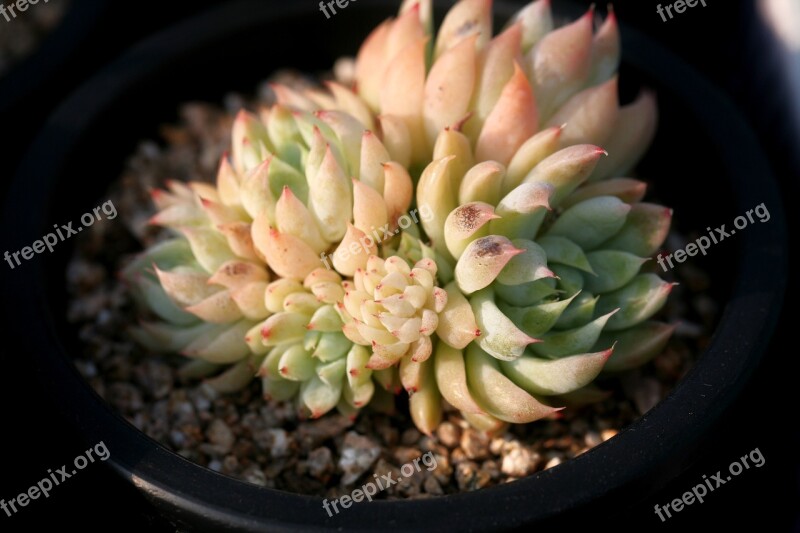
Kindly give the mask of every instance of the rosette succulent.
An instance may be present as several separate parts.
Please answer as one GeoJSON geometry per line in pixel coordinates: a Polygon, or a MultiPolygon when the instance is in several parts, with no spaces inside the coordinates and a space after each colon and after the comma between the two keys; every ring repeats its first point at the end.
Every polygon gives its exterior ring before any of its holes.
{"type": "Polygon", "coordinates": [[[619,106],[616,75],[620,54],[618,28],[612,12],[596,27],[593,9],[574,23],[555,28],[548,0],[537,0],[517,14],[503,31],[492,38],[491,0],[461,0],[448,12],[434,38],[431,1],[403,2],[398,18],[385,21],[368,36],[355,59],[354,80],[307,91],[275,84],[276,103],[255,115],[242,111],[234,122],[231,153],[220,164],[216,185],[172,183],[152,195],[159,211],[151,222],[174,230],[179,235],[146,251],[124,270],[140,302],[160,320],[141,323],[132,333],[151,350],[178,351],[194,359],[183,371],[188,376],[212,376],[209,383],[226,392],[245,386],[255,375],[262,378],[265,394],[277,399],[294,400],[312,417],[336,408],[348,415],[367,405],[383,406],[389,392],[409,391],[411,416],[419,429],[429,434],[441,420],[444,399],[473,425],[488,430],[543,418],[570,402],[598,397],[591,383],[600,373],[625,370],[644,363],[664,348],[673,328],[651,319],[665,302],[672,287],[645,266],[667,237],[672,211],[643,201],[646,184],[626,176],[651,143],[656,127],[655,96],[645,91],[630,105],[619,106]]]}

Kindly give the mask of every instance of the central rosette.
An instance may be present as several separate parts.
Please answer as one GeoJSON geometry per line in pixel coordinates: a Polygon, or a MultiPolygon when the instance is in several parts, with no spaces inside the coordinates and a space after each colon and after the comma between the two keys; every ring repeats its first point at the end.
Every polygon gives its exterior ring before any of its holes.
{"type": "Polygon", "coordinates": [[[345,323],[343,332],[354,343],[372,347],[373,351],[367,366],[375,370],[388,368],[400,362],[401,380],[406,390],[415,391],[419,388],[419,365],[430,357],[433,347],[431,339],[439,324],[439,314],[447,304],[447,293],[441,288],[435,286],[437,269],[435,261],[421,258],[412,268],[403,258],[393,256],[385,260],[373,255],[369,257],[366,268],[357,270],[351,282],[344,282],[345,296],[340,307],[345,323]]]}

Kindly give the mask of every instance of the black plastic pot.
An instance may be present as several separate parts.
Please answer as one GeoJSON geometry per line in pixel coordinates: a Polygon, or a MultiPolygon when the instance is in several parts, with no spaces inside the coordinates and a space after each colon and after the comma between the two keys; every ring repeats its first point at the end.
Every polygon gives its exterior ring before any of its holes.
{"type": "MultiPolygon", "coordinates": [[[[65,319],[64,270],[72,242],[5,274],[4,303],[12,302],[17,329],[36,353],[45,384],[90,444],[103,440],[111,452],[110,464],[134,484],[182,530],[315,530],[323,528],[429,530],[490,530],[622,513],[686,468],[696,450],[746,382],[759,361],[779,314],[787,273],[784,217],[774,181],[756,140],[729,101],[693,71],[637,32],[624,27],[623,94],[643,84],[658,90],[662,120],[656,143],[640,167],[642,175],[654,181],[653,194],[675,209],[675,219],[684,231],[720,226],[764,201],[772,216],[768,223],[753,225],[713,248],[699,265],[712,274],[715,297],[725,305],[711,344],[670,396],[614,438],[575,459],[525,479],[481,491],[425,500],[361,503],[329,519],[318,498],[260,488],[221,475],[187,461],[154,442],[118,416],[87,386],[69,360],[81,347],[65,319]]],[[[250,90],[275,68],[290,65],[311,72],[328,68],[339,54],[354,52],[367,31],[396,9],[395,2],[360,0],[327,21],[312,2],[238,2],[204,13],[144,42],[73,94],[49,121],[19,169],[7,207],[5,227],[16,229],[7,248],[15,251],[41,237],[53,224],[72,220],[105,199],[104,191],[139,138],[155,135],[156,126],[172,116],[179,102],[205,98],[219,101],[226,90],[250,90]]],[[[498,2],[499,19],[510,14],[512,6],[498,2]]]]}

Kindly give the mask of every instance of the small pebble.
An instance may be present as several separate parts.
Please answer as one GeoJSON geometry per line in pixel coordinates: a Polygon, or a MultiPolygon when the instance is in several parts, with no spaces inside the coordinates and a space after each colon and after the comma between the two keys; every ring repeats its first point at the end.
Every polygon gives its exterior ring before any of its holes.
{"type": "Polygon", "coordinates": [[[371,467],[380,454],[380,447],[372,440],[350,430],[345,436],[341,451],[341,456],[339,460],[338,466],[343,475],[341,481],[343,485],[348,485],[353,483],[371,467]]]}
{"type": "Polygon", "coordinates": [[[439,495],[444,494],[441,484],[437,481],[435,477],[430,476],[425,479],[423,486],[426,493],[435,495],[439,495]]]}
{"type": "Polygon", "coordinates": [[[483,459],[489,456],[489,443],[488,438],[485,433],[476,430],[468,427],[463,433],[461,439],[461,446],[466,456],[470,459],[483,459]]]}
{"type": "Polygon", "coordinates": [[[603,429],[601,433],[601,437],[603,441],[606,441],[610,439],[615,436],[618,432],[617,430],[613,429],[603,429]]]}
{"type": "Polygon", "coordinates": [[[561,464],[562,460],[560,457],[554,457],[548,461],[545,465],[544,468],[545,470],[556,466],[560,464],[561,464]]]}
{"type": "Polygon", "coordinates": [[[422,435],[417,429],[413,428],[409,428],[404,431],[401,436],[401,443],[406,446],[415,444],[421,439],[422,435]]]}
{"type": "Polygon", "coordinates": [[[210,442],[215,445],[221,454],[227,454],[231,449],[235,440],[233,433],[227,424],[222,419],[215,419],[210,425],[206,432],[210,442]]]}
{"type": "Polygon", "coordinates": [[[595,431],[590,431],[586,433],[584,440],[587,447],[594,447],[600,444],[603,440],[600,435],[595,431]]]}
{"type": "Polygon", "coordinates": [[[515,477],[522,477],[535,470],[535,467],[538,461],[538,455],[533,453],[525,447],[515,443],[503,456],[501,470],[504,474],[515,477]]]}
{"type": "Polygon", "coordinates": [[[288,453],[290,448],[290,440],[285,430],[280,428],[271,428],[264,431],[265,444],[264,448],[269,450],[271,457],[283,457],[289,454],[288,453]]]}
{"type": "Polygon", "coordinates": [[[450,422],[443,422],[436,431],[437,437],[441,443],[449,448],[453,448],[458,445],[461,438],[461,429],[450,422]]]}

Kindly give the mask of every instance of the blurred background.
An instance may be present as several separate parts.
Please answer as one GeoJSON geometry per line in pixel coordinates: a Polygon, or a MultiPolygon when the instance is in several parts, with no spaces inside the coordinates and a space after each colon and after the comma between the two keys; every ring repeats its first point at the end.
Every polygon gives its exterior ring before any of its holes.
{"type": "MultiPolygon", "coordinates": [[[[798,403],[791,372],[797,349],[785,342],[794,326],[785,315],[764,361],[744,395],[717,429],[696,465],[637,509],[604,525],[625,531],[676,530],[699,524],[724,528],[739,524],[743,518],[759,516],[777,525],[775,531],[800,531],[799,467],[800,429],[796,421],[798,403]],[[703,474],[712,474],[758,446],[767,461],[764,467],[750,471],[708,498],[703,505],[693,505],[663,524],[654,516],[653,504],[669,502],[697,483],[703,474]]],[[[800,0],[706,0],[707,7],[694,7],[666,22],[656,13],[656,0],[616,0],[613,6],[621,22],[652,37],[705,75],[733,99],[756,132],[783,190],[791,229],[796,225],[797,208],[793,210],[800,170],[800,0]]],[[[222,3],[203,0],[188,2],[112,2],[108,0],[51,0],[46,4],[36,5],[8,21],[0,14],[0,201],[5,194],[16,167],[49,114],[84,81],[117,58],[133,44],[203,10],[222,3]]],[[[78,435],[57,415],[57,409],[38,384],[23,348],[0,343],[3,365],[0,375],[0,453],[0,497],[8,500],[43,477],[46,470],[67,463],[86,449],[78,435]]],[[[90,531],[112,527],[158,532],[175,530],[151,509],[132,487],[108,469],[92,465],[60,487],[46,500],[39,500],[10,518],[0,514],[0,531],[20,531],[60,521],[90,531]]],[[[291,0],[316,4],[315,0],[291,0]]],[[[280,50],[263,50],[270,55],[280,50]]]]}

